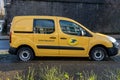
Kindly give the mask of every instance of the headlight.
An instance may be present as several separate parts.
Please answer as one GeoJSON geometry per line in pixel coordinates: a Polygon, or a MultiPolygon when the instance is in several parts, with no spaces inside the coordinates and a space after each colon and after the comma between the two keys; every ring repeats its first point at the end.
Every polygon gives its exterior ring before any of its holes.
{"type": "Polygon", "coordinates": [[[113,43],[116,48],[119,48],[119,44],[120,43],[117,42],[113,43]]]}
{"type": "Polygon", "coordinates": [[[115,43],[116,41],[116,39],[110,36],[108,36],[108,38],[111,42],[115,43]]]}
{"type": "Polygon", "coordinates": [[[112,42],[115,47],[119,47],[119,44],[116,39],[110,36],[108,36],[108,39],[112,42]]]}

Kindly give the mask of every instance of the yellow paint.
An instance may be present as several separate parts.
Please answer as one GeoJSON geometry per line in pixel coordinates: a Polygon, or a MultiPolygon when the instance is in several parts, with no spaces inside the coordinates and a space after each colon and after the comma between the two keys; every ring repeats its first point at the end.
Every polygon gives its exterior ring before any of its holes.
{"type": "Polygon", "coordinates": [[[71,19],[63,17],[49,16],[18,16],[13,19],[10,32],[12,33],[11,37],[11,41],[10,46],[16,48],[17,48],[22,45],[27,45],[31,47],[34,51],[36,56],[66,56],[71,57],[69,56],[76,57],[89,57],[89,53],[92,47],[99,44],[105,46],[107,48],[113,47],[112,42],[110,42],[106,36],[107,35],[97,34],[99,33],[94,33],[89,30],[79,23],[71,19]],[[80,36],[70,35],[65,33],[61,30],[60,21],[61,20],[63,20],[72,22],[80,26],[90,34],[93,35],[90,37],[84,36],[80,36]],[[55,24],[55,31],[53,33],[49,34],[39,34],[34,32],[33,23],[34,18],[35,19],[42,19],[53,20],[55,24]],[[83,50],[74,50],[64,49],[54,49],[58,47],[72,47],[74,48],[79,47],[85,49],[83,50]],[[53,49],[39,49],[38,50],[37,45],[48,46],[52,47],[50,46],[57,46],[52,48],[55,48],[53,49]],[[15,33],[15,31],[27,31],[32,32],[34,33],[15,33]],[[72,43],[72,40],[76,40],[74,41],[72,43]]]}

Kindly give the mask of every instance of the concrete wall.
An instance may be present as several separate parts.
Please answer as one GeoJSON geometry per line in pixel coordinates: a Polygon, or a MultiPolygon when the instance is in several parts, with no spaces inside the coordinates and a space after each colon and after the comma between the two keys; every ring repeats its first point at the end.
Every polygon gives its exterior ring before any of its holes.
{"type": "Polygon", "coordinates": [[[92,30],[92,31],[106,33],[112,33],[116,34],[120,33],[120,1],[118,0],[84,0],[12,0],[11,5],[6,6],[7,14],[6,19],[7,17],[7,23],[10,23],[14,16],[27,15],[47,15],[62,16],[71,18],[79,22],[80,22],[88,28],[92,30]]]}

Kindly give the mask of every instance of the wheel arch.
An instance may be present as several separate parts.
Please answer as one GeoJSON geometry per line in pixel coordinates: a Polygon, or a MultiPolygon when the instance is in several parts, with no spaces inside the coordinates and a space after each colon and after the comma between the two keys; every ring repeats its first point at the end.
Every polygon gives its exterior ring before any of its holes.
{"type": "Polygon", "coordinates": [[[93,48],[94,49],[96,47],[100,47],[104,48],[107,52],[106,56],[107,55],[108,57],[108,51],[107,47],[103,46],[105,45],[99,44],[94,46],[90,49],[89,54],[89,56],[93,48]]]}
{"type": "Polygon", "coordinates": [[[18,50],[23,47],[27,47],[31,49],[35,57],[35,52],[31,46],[24,44],[22,45],[21,45],[17,48],[16,53],[17,55],[18,50]]]}

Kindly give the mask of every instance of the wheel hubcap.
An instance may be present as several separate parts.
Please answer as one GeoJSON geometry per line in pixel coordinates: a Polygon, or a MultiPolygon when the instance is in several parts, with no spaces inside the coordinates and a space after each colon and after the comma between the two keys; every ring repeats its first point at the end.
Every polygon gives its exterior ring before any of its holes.
{"type": "Polygon", "coordinates": [[[29,51],[22,51],[20,54],[20,58],[24,61],[29,60],[30,59],[30,55],[29,51]]]}
{"type": "Polygon", "coordinates": [[[102,60],[104,57],[104,51],[98,50],[97,49],[94,53],[94,55],[95,59],[100,60],[102,60]]]}

